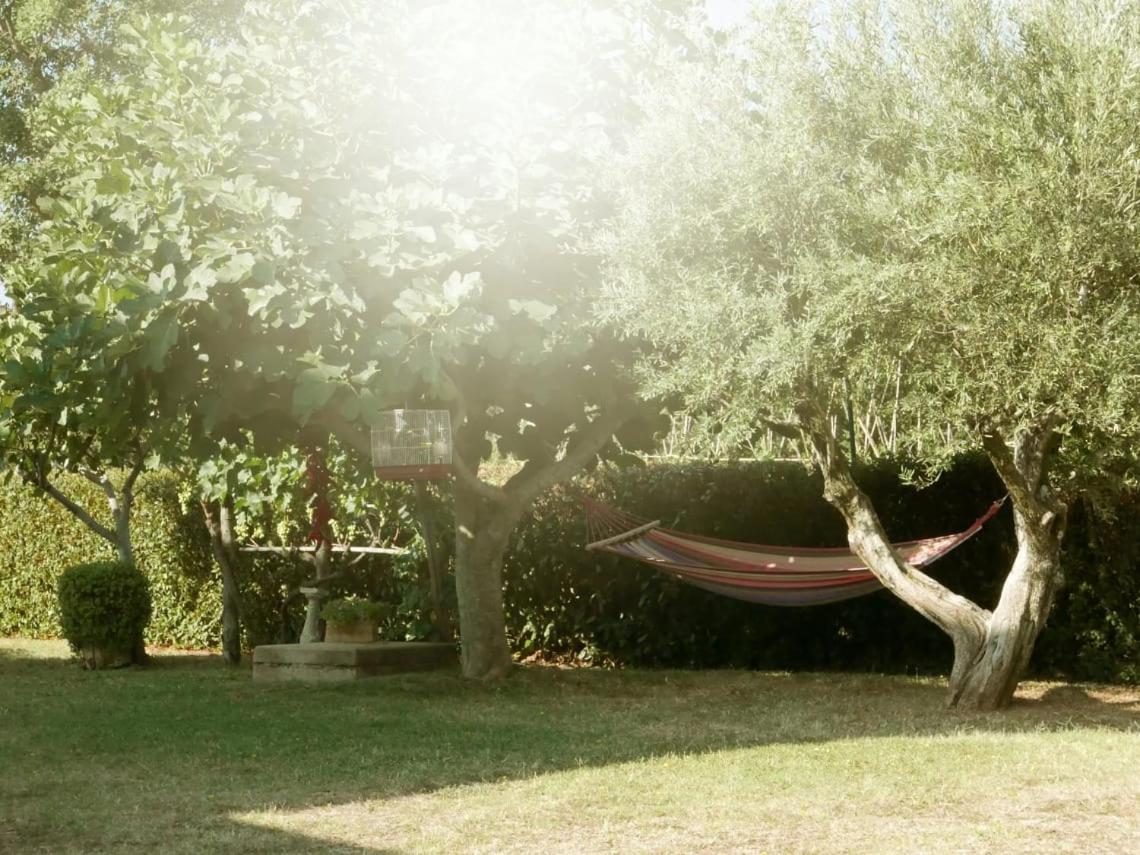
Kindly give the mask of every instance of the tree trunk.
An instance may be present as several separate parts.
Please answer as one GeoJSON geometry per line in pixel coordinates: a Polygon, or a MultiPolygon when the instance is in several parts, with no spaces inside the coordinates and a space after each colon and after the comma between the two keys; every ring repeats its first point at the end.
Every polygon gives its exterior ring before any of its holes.
{"type": "Polygon", "coordinates": [[[1011,701],[1017,684],[1027,667],[1035,642],[1049,615],[1057,591],[1062,584],[1061,549],[1066,528],[1068,507],[1050,488],[1047,477],[1048,465],[1059,441],[1050,418],[1016,436],[1011,450],[995,431],[983,431],[983,447],[1013,498],[1015,530],[1018,551],[997,605],[987,625],[985,637],[967,665],[951,681],[950,703],[959,707],[984,710],[1003,708],[1011,701]]]}
{"type": "Polygon", "coordinates": [[[233,527],[234,514],[232,497],[217,503],[203,501],[201,505],[211,542],[212,552],[220,570],[222,582],[222,640],[223,658],[228,664],[239,665],[241,660],[241,608],[240,591],[237,578],[238,556],[233,527]]]}
{"type": "MultiPolygon", "coordinates": [[[[131,519],[134,498],[133,487],[133,477],[129,480],[129,484],[123,488],[121,495],[117,495],[110,481],[104,475],[103,482],[114,525],[114,545],[119,561],[136,567],[131,532],[131,519]]],[[[134,642],[131,656],[133,664],[142,665],[148,664],[150,660],[145,648],[145,637],[141,632],[134,642]]]]}
{"type": "Polygon", "coordinates": [[[417,480],[415,487],[417,518],[425,545],[427,560],[429,589],[432,611],[432,622],[438,639],[442,641],[451,641],[454,637],[452,623],[443,602],[443,592],[445,577],[445,568],[439,545],[438,535],[432,513],[431,499],[426,484],[417,480]]]}
{"type": "Polygon", "coordinates": [[[227,497],[223,502],[216,503],[203,501],[201,505],[211,542],[212,552],[220,570],[222,582],[222,638],[223,658],[228,664],[237,665],[241,660],[241,610],[240,591],[237,578],[238,554],[233,532],[234,513],[232,499],[227,497]]]}
{"type": "Polygon", "coordinates": [[[465,677],[489,681],[505,676],[513,666],[505,628],[502,585],[502,562],[517,515],[508,508],[494,505],[458,482],[455,489],[456,550],[455,557],[456,589],[460,628],[462,669],[465,677]]]}
{"type": "MultiPolygon", "coordinates": [[[[80,473],[104,492],[114,527],[109,529],[84,508],[66,495],[52,483],[47,470],[41,470],[32,478],[32,482],[77,518],[89,529],[115,549],[117,559],[124,564],[135,565],[130,525],[134,498],[134,485],[143,467],[143,459],[141,455],[128,476],[121,490],[117,490],[107,475],[84,467],[79,468],[80,473]]],[[[149,662],[142,633],[133,644],[131,655],[132,663],[142,665],[149,662]]]]}
{"type": "Polygon", "coordinates": [[[984,638],[969,660],[952,676],[949,705],[969,709],[988,710],[999,709],[1009,704],[1019,681],[1026,669],[1037,638],[1046,621],[1062,579],[1060,556],[1062,532],[1059,526],[1042,524],[1015,506],[1014,512],[1018,551],[997,605],[988,621],[984,638]]]}
{"type": "Polygon", "coordinates": [[[983,435],[983,445],[1012,497],[1018,552],[994,612],[981,608],[900,559],[891,547],[870,499],[857,487],[840,448],[816,410],[806,405],[797,412],[825,481],[824,496],[846,519],[850,547],[885,587],[949,635],[955,651],[947,705],[963,709],[994,710],[1008,705],[1027,666],[1038,635],[1047,618],[1061,580],[1060,553],[1068,507],[1052,494],[1046,479],[1047,464],[1057,439],[1049,423],[1018,433],[1011,450],[995,431],[983,435]]]}
{"type": "Polygon", "coordinates": [[[130,520],[131,502],[124,500],[121,504],[112,498],[109,502],[115,527],[115,547],[118,559],[123,563],[134,564],[134,557],[130,526],[130,520]]]}

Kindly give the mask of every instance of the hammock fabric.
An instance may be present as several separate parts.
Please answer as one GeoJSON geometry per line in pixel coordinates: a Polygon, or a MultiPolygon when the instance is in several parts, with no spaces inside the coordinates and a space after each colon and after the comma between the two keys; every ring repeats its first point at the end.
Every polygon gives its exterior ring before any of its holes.
{"type": "MultiPolygon", "coordinates": [[[[586,509],[591,542],[585,547],[636,559],[682,581],[719,594],[751,602],[783,606],[809,606],[841,601],[881,590],[882,585],[850,549],[766,546],[697,536],[661,527],[658,521],[650,521],[617,510],[585,496],[579,497],[586,509]]],[[[897,554],[915,568],[932,563],[977,533],[999,510],[1005,499],[997,501],[969,527],[960,533],[892,544],[897,554]]]]}

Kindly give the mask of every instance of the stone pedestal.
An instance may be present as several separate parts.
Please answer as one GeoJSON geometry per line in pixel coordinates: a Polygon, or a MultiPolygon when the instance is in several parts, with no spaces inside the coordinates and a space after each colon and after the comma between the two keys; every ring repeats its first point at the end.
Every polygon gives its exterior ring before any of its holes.
{"type": "Polygon", "coordinates": [[[288,680],[308,682],[343,682],[369,677],[409,672],[458,668],[457,645],[450,643],[381,641],[361,644],[324,642],[320,643],[264,645],[255,648],[253,656],[253,677],[256,682],[288,680]]]}
{"type": "Polygon", "coordinates": [[[329,592],[317,587],[302,587],[298,589],[307,599],[305,622],[300,637],[300,644],[309,644],[321,642],[320,624],[320,615],[324,602],[329,596],[329,592]]]}

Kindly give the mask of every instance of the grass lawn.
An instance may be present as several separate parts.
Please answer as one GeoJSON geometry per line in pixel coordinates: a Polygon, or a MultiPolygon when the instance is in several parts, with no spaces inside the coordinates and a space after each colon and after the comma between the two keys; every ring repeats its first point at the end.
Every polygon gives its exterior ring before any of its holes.
{"type": "Polygon", "coordinates": [[[1027,684],[1013,710],[992,716],[944,713],[940,683],[893,677],[729,672],[618,672],[523,668],[502,686],[471,685],[450,674],[409,675],[338,686],[253,685],[246,670],[226,670],[214,656],[163,655],[150,668],[88,674],[70,663],[62,643],[0,640],[0,852],[597,852],[1124,852],[1140,850],[1140,689],[1027,684]]]}

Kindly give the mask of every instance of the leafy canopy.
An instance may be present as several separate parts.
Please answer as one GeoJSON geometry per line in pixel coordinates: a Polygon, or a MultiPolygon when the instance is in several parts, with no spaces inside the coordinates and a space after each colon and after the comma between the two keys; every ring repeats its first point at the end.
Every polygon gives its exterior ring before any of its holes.
{"type": "Polygon", "coordinates": [[[167,430],[172,442],[236,435],[239,428],[290,443],[301,425],[323,418],[366,424],[382,409],[420,400],[462,402],[473,425],[465,451],[472,462],[490,451],[487,432],[499,437],[500,450],[547,462],[594,412],[628,395],[616,371],[628,348],[587,322],[598,267],[580,246],[579,225],[602,208],[595,190],[597,168],[609,149],[608,125],[632,109],[621,71],[632,20],[614,13],[583,16],[558,4],[486,4],[438,4],[415,10],[392,4],[305,2],[253,6],[235,43],[199,38],[190,21],[143,18],[120,29],[118,74],[52,93],[35,120],[57,186],[35,200],[43,219],[28,239],[26,253],[3,268],[27,341],[13,348],[2,378],[13,418],[39,436],[67,412],[97,433],[148,422],[167,430]],[[487,63],[490,48],[518,63],[487,63]],[[58,369],[73,354],[73,374],[58,369]]]}
{"type": "Polygon", "coordinates": [[[904,450],[935,469],[987,428],[1008,435],[1051,420],[1064,435],[1065,470],[1078,485],[1103,472],[1113,449],[1125,449],[1140,430],[1136,414],[1140,357],[1140,247],[1135,238],[1140,212],[1140,75],[1140,10],[1133,4],[1102,2],[900,2],[835,4],[824,12],[787,8],[762,13],[738,51],[706,51],[704,63],[687,63],[655,97],[650,120],[618,171],[622,213],[603,243],[612,264],[606,316],[625,330],[645,334],[660,344],[658,357],[642,367],[650,390],[683,392],[694,410],[715,412],[741,438],[757,428],[757,415],[779,418],[805,400],[839,416],[845,396],[883,401],[884,416],[899,418],[904,450]]]}

